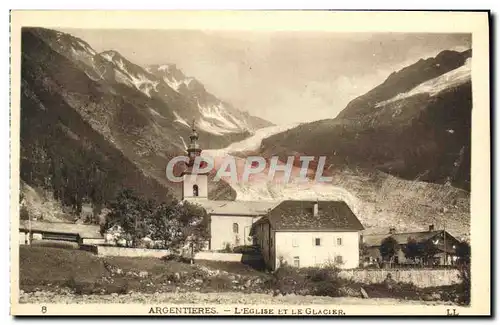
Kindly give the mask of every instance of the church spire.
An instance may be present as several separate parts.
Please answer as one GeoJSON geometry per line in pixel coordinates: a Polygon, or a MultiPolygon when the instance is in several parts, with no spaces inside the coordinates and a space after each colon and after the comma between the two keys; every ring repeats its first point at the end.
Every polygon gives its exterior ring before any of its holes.
{"type": "Polygon", "coordinates": [[[192,165],[196,156],[200,156],[202,150],[198,142],[198,134],[195,127],[195,120],[193,120],[192,127],[192,132],[190,136],[190,143],[187,150],[189,158],[190,158],[190,163],[188,164],[192,165]]]}

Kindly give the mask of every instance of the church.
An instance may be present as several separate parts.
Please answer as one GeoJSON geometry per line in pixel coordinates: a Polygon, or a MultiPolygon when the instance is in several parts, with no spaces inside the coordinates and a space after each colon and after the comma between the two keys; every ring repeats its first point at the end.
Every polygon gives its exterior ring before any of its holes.
{"type": "Polygon", "coordinates": [[[354,268],[359,266],[359,232],[365,228],[344,201],[291,200],[271,201],[217,201],[208,199],[208,173],[193,172],[194,159],[201,154],[202,150],[198,142],[198,135],[194,127],[187,150],[189,161],[181,174],[182,180],[182,200],[198,204],[206,210],[210,217],[210,238],[207,249],[211,251],[218,251],[239,246],[256,245],[260,247],[264,260],[270,269],[275,269],[284,263],[298,267],[319,266],[328,263],[334,263],[343,268],[354,268]]]}

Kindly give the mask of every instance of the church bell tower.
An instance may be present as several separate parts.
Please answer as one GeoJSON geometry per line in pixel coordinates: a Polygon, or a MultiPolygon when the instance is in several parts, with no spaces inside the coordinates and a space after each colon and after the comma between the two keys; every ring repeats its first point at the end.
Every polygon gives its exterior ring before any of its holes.
{"type": "Polygon", "coordinates": [[[208,200],[208,173],[193,172],[193,168],[196,157],[201,155],[202,150],[198,142],[198,133],[196,132],[194,120],[190,137],[190,143],[187,149],[187,154],[189,159],[186,170],[182,173],[183,183],[182,199],[191,201],[200,200],[208,200]]]}

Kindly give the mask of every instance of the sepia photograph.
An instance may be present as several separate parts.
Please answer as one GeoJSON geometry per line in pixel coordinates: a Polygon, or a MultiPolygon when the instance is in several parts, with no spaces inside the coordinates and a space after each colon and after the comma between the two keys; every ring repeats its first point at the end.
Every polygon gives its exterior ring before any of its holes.
{"type": "Polygon", "coordinates": [[[11,202],[11,313],[15,315],[207,315],[324,316],[365,315],[488,315],[490,311],[490,168],[488,12],[102,12],[12,11],[11,202]]]}

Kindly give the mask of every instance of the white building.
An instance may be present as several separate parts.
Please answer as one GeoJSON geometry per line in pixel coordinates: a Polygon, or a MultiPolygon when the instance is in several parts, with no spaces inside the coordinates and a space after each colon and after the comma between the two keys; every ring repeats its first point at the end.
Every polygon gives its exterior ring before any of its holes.
{"type": "Polygon", "coordinates": [[[257,238],[257,242],[260,247],[265,261],[269,268],[275,270],[282,263],[297,267],[306,267],[332,265],[336,265],[341,268],[355,268],[359,266],[359,245],[360,231],[365,228],[344,201],[296,201],[288,200],[282,202],[270,211],[268,215],[262,218],[253,225],[252,233],[257,238]]]}
{"type": "Polygon", "coordinates": [[[257,244],[260,246],[265,261],[270,269],[275,269],[279,267],[281,261],[299,267],[322,265],[326,263],[335,263],[344,268],[354,268],[359,266],[359,231],[365,229],[344,201],[295,201],[289,200],[281,202],[269,201],[213,201],[208,199],[208,174],[193,173],[193,165],[195,157],[200,155],[202,150],[197,142],[199,136],[193,128],[190,145],[187,149],[190,161],[181,175],[183,179],[183,200],[201,205],[210,216],[210,235],[209,250],[222,250],[228,247],[257,244]]]}

